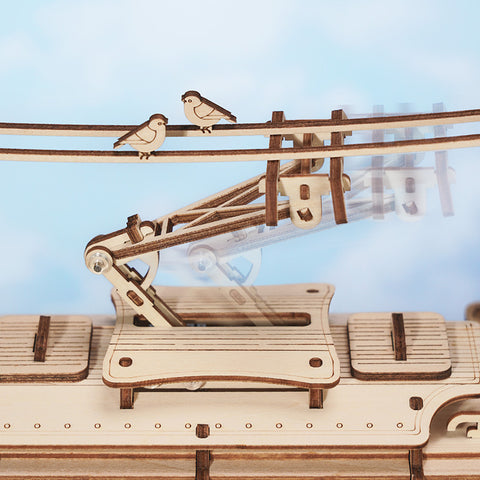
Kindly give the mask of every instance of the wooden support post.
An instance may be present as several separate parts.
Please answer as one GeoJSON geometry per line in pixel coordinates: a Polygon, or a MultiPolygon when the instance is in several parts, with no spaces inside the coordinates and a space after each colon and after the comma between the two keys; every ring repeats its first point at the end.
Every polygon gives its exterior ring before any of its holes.
{"type": "Polygon", "coordinates": [[[133,409],[134,397],[134,392],[133,388],[120,388],[120,409],[133,409]]]}
{"type": "MultiPolygon", "coordinates": [[[[336,224],[347,223],[347,217],[344,197],[343,178],[343,157],[334,157],[330,159],[330,177],[332,201],[334,213],[336,224]]],[[[331,132],[331,145],[339,147],[344,145],[344,132],[331,132]]],[[[332,111],[332,120],[340,121],[347,118],[344,111],[341,109],[332,111]]]]}
{"type": "MultiPolygon", "coordinates": [[[[301,162],[301,166],[300,173],[303,174],[309,174],[311,173],[312,165],[312,159],[301,159],[300,162],[301,162]]],[[[313,138],[313,134],[311,133],[307,133],[303,134],[303,147],[311,147],[312,145],[313,138]]]]}
{"type": "Polygon", "coordinates": [[[210,480],[210,472],[211,454],[209,450],[196,450],[196,469],[195,480],[210,480]]]}
{"type": "Polygon", "coordinates": [[[309,408],[312,408],[319,409],[323,408],[323,390],[321,389],[315,388],[311,388],[309,391],[309,408]]]}
{"type": "Polygon", "coordinates": [[[34,345],[34,361],[39,362],[45,362],[50,323],[51,316],[40,316],[37,333],[36,333],[34,345]]]}
{"type": "Polygon", "coordinates": [[[411,480],[424,480],[423,463],[423,453],[421,448],[413,449],[409,450],[410,479],[411,480]]]}
{"type": "MultiPolygon", "coordinates": [[[[280,160],[267,160],[266,176],[265,199],[265,224],[268,226],[278,226],[278,213],[277,209],[278,191],[278,178],[280,167],[280,160]]],[[[282,148],[282,135],[271,135],[270,137],[269,148],[274,149],[282,148]]],[[[276,111],[272,113],[272,125],[282,123],[285,119],[283,111],[276,111]]]]}
{"type": "Polygon", "coordinates": [[[395,361],[403,361],[407,360],[406,343],[404,323],[403,313],[392,313],[392,326],[393,344],[395,355],[395,361]]]}

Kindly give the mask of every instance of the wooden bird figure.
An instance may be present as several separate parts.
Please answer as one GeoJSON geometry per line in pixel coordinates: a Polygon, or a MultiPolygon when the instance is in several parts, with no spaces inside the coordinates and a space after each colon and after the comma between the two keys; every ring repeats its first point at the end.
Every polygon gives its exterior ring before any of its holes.
{"type": "Polygon", "coordinates": [[[204,133],[211,133],[211,127],[222,119],[224,119],[232,123],[236,123],[236,117],[224,108],[201,96],[199,92],[195,91],[187,91],[182,96],[182,100],[184,103],[184,109],[185,115],[190,122],[200,127],[204,133]]]}
{"type": "Polygon", "coordinates": [[[160,147],[164,141],[166,134],[166,124],[168,123],[168,119],[163,114],[153,114],[147,122],[145,122],[121,137],[114,143],[114,149],[126,144],[128,144],[141,153],[142,158],[147,157],[152,152],[160,147]]]}

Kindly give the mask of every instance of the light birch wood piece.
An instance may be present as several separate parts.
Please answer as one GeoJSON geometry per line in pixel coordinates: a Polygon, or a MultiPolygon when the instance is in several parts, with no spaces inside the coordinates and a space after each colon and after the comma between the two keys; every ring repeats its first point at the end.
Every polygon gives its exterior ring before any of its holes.
{"type": "MultiPolygon", "coordinates": [[[[328,325],[328,308],[334,289],[328,285],[307,284],[301,285],[266,287],[257,287],[258,294],[281,319],[283,313],[308,315],[311,324],[304,326],[235,327],[136,327],[133,322],[134,312],[114,293],[113,298],[117,313],[117,324],[105,359],[103,377],[106,384],[116,388],[136,387],[174,382],[223,380],[252,381],[293,385],[306,388],[331,388],[339,382],[339,367],[328,325]]],[[[198,287],[189,289],[185,296],[169,306],[180,315],[199,315],[202,323],[208,322],[209,316],[224,316],[226,323],[231,315],[235,316],[239,311],[246,316],[260,314],[254,301],[247,299],[236,311],[224,299],[224,292],[232,288],[211,289],[198,287]]]]}
{"type": "Polygon", "coordinates": [[[451,375],[451,361],[445,322],[442,316],[432,313],[417,312],[403,314],[405,330],[406,354],[406,360],[396,360],[394,345],[392,322],[392,313],[369,313],[352,315],[348,320],[349,343],[352,369],[354,376],[363,380],[388,380],[397,379],[401,380],[442,379],[451,375]]]}
{"type": "Polygon", "coordinates": [[[34,345],[39,323],[39,316],[8,316],[0,318],[0,382],[26,382],[39,381],[54,382],[58,381],[67,382],[79,381],[86,377],[88,372],[90,344],[92,325],[88,317],[80,316],[51,316],[48,338],[48,344],[43,361],[35,361],[34,345]]]}
{"type": "Polygon", "coordinates": [[[459,412],[455,414],[448,420],[447,427],[447,431],[452,432],[456,430],[461,424],[466,423],[475,424],[466,428],[466,436],[469,438],[480,438],[479,424],[480,422],[480,411],[468,411],[466,412],[459,412]]]}
{"type": "MultiPolygon", "coordinates": [[[[282,135],[288,140],[293,140],[295,136],[312,133],[318,141],[329,140],[332,132],[336,131],[347,132],[367,130],[399,129],[409,127],[423,127],[439,125],[450,125],[475,122],[480,122],[480,109],[458,111],[384,116],[380,115],[344,120],[340,122],[331,119],[295,120],[288,120],[282,125],[273,126],[270,121],[262,123],[250,123],[234,125],[216,125],[209,136],[236,136],[255,135],[268,136],[277,134],[282,135]]],[[[135,129],[138,125],[91,125],[69,124],[41,124],[0,122],[0,134],[7,135],[70,136],[101,137],[120,137],[135,129]]],[[[204,136],[203,132],[195,126],[185,125],[168,125],[166,137],[181,137],[204,136]]]]}
{"type": "MultiPolygon", "coordinates": [[[[210,150],[196,150],[160,151],[152,152],[148,158],[148,163],[182,163],[221,162],[287,160],[300,160],[308,156],[314,158],[382,155],[468,148],[480,146],[480,135],[473,134],[427,139],[394,141],[380,143],[350,144],[339,147],[335,146],[269,149],[210,150]]],[[[0,161],[68,162],[77,163],[146,163],[136,152],[120,151],[84,150],[53,150],[0,148],[0,161]]]]}

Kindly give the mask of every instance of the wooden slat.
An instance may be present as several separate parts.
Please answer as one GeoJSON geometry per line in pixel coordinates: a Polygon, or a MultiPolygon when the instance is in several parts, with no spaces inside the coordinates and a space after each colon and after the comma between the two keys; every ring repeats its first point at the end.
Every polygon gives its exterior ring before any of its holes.
{"type": "MultiPolygon", "coordinates": [[[[280,168],[280,160],[270,160],[267,162],[266,173],[265,206],[265,224],[268,226],[278,226],[278,212],[277,208],[278,194],[278,179],[280,168]]],[[[282,135],[271,135],[269,142],[269,149],[280,149],[282,145],[282,135]]],[[[285,119],[283,111],[274,111],[272,114],[272,124],[282,123],[285,119]]]]}
{"type": "MultiPolygon", "coordinates": [[[[335,220],[337,224],[347,223],[347,218],[344,195],[343,180],[343,157],[330,157],[330,178],[332,201],[334,212],[335,220]]],[[[331,132],[331,145],[336,147],[344,145],[344,134],[341,132],[331,132]]],[[[337,121],[345,120],[346,116],[344,111],[342,109],[332,111],[332,120],[337,121]]]]}
{"type": "Polygon", "coordinates": [[[238,162],[242,161],[301,160],[308,156],[314,158],[383,155],[476,147],[480,146],[480,134],[454,136],[376,143],[354,144],[339,146],[325,146],[302,148],[256,149],[218,150],[194,150],[160,151],[152,152],[147,160],[139,158],[138,152],[130,151],[72,150],[53,150],[0,148],[0,161],[68,162],[77,163],[91,162],[98,163],[160,163],[238,162]]]}
{"type": "Polygon", "coordinates": [[[60,381],[78,381],[86,377],[88,370],[91,332],[92,328],[90,318],[81,316],[62,316],[42,317],[39,323],[37,316],[8,316],[0,318],[0,382],[60,381]],[[32,351],[34,341],[36,349],[32,351]],[[48,348],[45,348],[48,340],[48,348]]]}
{"type": "MultiPolygon", "coordinates": [[[[395,115],[379,118],[374,116],[345,120],[340,126],[334,121],[327,119],[299,120],[290,120],[285,122],[285,126],[274,126],[271,122],[261,123],[249,123],[230,125],[214,125],[209,136],[273,135],[277,134],[312,133],[328,138],[332,131],[352,131],[403,128],[407,126],[413,126],[417,127],[474,122],[480,122],[480,109],[401,115],[395,115]]],[[[136,128],[139,125],[104,125],[58,124],[7,123],[3,121],[0,125],[0,134],[7,135],[74,136],[99,137],[120,137],[136,128]]],[[[167,125],[166,137],[203,137],[204,133],[194,125],[167,125]]]]}
{"type": "Polygon", "coordinates": [[[45,362],[47,349],[47,345],[50,325],[50,316],[40,316],[37,333],[36,332],[34,347],[34,362],[45,362]]]}
{"type": "Polygon", "coordinates": [[[405,335],[404,321],[402,313],[392,313],[393,337],[394,348],[395,356],[395,361],[403,361],[407,360],[407,355],[405,335]]]}
{"type": "Polygon", "coordinates": [[[395,314],[393,322],[394,326],[392,330],[392,315],[387,313],[357,314],[351,316],[348,321],[349,343],[352,369],[356,377],[363,380],[386,379],[402,379],[406,380],[425,379],[441,379],[450,376],[452,366],[445,323],[444,318],[437,314],[415,312],[403,314],[403,319],[395,314]],[[402,335],[401,319],[404,324],[402,335]],[[406,358],[397,360],[398,356],[406,358]]]}

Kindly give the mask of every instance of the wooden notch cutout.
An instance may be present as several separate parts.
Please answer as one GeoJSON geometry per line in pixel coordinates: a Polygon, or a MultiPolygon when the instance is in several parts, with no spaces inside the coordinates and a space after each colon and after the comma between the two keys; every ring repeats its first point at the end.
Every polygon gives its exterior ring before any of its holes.
{"type": "Polygon", "coordinates": [[[321,389],[316,388],[312,388],[310,389],[309,390],[309,408],[314,409],[319,409],[323,408],[323,390],[321,389]]]}
{"type": "Polygon", "coordinates": [[[144,302],[143,301],[141,297],[135,292],[133,290],[130,290],[127,292],[127,296],[134,304],[138,306],[142,306],[144,302]]]}
{"type": "MultiPolygon", "coordinates": [[[[278,192],[278,179],[280,167],[280,160],[269,160],[267,163],[266,173],[265,204],[265,224],[268,226],[278,226],[278,212],[277,208],[278,192]]],[[[279,149],[282,145],[282,135],[270,135],[269,149],[279,149]]],[[[272,113],[272,124],[276,124],[284,122],[285,119],[283,111],[276,111],[272,113]]]]}
{"type": "Polygon", "coordinates": [[[131,409],[133,408],[134,398],[134,393],[133,388],[120,388],[120,409],[131,409]]]}
{"type": "Polygon", "coordinates": [[[38,325],[38,329],[35,337],[34,348],[34,361],[39,362],[45,362],[46,356],[47,346],[50,324],[51,316],[40,316],[38,325]]]}
{"type": "Polygon", "coordinates": [[[309,185],[305,184],[301,184],[303,185],[300,185],[300,199],[303,200],[309,200],[310,198],[310,189],[309,185]]]}
{"type": "Polygon", "coordinates": [[[127,218],[127,223],[126,232],[133,245],[134,244],[142,241],[144,237],[140,230],[140,226],[141,222],[139,215],[135,214],[127,218]]]}
{"type": "MultiPolygon", "coordinates": [[[[334,213],[336,224],[347,223],[347,216],[344,195],[343,172],[343,157],[332,157],[330,160],[330,177],[332,201],[334,213]]],[[[345,132],[331,132],[331,146],[343,146],[345,133],[345,132]]],[[[345,120],[347,117],[345,113],[342,109],[332,111],[332,120],[337,121],[345,120]]]]}
{"type": "Polygon", "coordinates": [[[196,429],[196,436],[199,438],[208,438],[208,437],[210,434],[210,428],[208,424],[197,424],[196,429]]]}
{"type": "Polygon", "coordinates": [[[407,361],[406,343],[404,322],[403,313],[392,313],[392,326],[393,344],[395,355],[395,361],[407,361]]]}
{"type": "Polygon", "coordinates": [[[196,450],[196,465],[195,480],[210,480],[210,474],[211,454],[209,450],[196,450]]]}
{"type": "Polygon", "coordinates": [[[305,221],[307,222],[312,220],[313,218],[313,216],[310,209],[307,207],[304,208],[296,211],[301,220],[305,221]]]}
{"type": "Polygon", "coordinates": [[[410,476],[410,480],[424,480],[423,463],[423,453],[421,448],[413,449],[409,450],[409,456],[410,476]]]}
{"type": "Polygon", "coordinates": [[[409,405],[411,409],[417,411],[422,409],[423,407],[423,401],[422,397],[414,396],[415,397],[410,397],[409,401],[409,405]]]}

